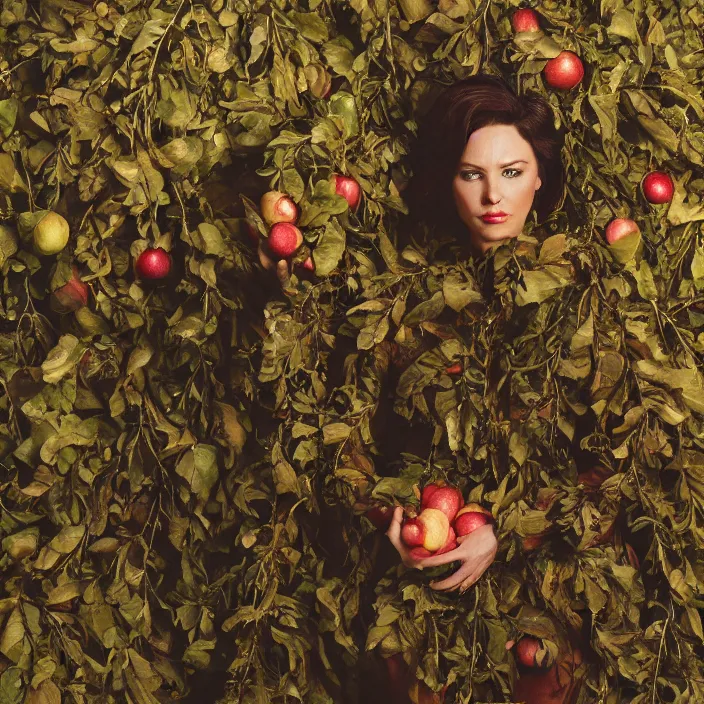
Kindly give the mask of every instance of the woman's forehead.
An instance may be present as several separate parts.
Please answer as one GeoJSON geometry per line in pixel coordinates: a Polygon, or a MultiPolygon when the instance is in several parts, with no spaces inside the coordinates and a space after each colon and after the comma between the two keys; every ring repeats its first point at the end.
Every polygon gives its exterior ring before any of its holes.
{"type": "Polygon", "coordinates": [[[463,151],[463,158],[472,155],[491,163],[504,160],[509,161],[522,157],[528,159],[532,156],[532,149],[529,143],[524,139],[513,125],[491,125],[475,130],[470,136],[463,151]]]}

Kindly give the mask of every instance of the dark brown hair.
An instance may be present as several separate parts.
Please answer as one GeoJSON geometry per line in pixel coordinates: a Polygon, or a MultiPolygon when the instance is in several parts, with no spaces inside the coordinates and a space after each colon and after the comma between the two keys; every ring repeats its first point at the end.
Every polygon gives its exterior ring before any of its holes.
{"type": "Polygon", "coordinates": [[[551,106],[542,96],[534,92],[518,96],[503,79],[485,74],[478,74],[454,83],[440,94],[423,120],[419,130],[417,143],[411,147],[410,164],[414,173],[404,197],[414,220],[441,226],[459,234],[466,229],[457,215],[451,187],[461,155],[471,134],[479,128],[493,124],[514,125],[520,134],[532,147],[537,160],[541,183],[533,205],[540,224],[556,209],[563,195],[564,183],[564,169],[561,156],[563,137],[554,125],[554,116],[551,106]]]}

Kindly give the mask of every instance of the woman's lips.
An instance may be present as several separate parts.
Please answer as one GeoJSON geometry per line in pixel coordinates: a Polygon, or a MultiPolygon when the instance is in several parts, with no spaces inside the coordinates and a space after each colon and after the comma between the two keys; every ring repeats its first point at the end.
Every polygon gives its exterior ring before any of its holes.
{"type": "Polygon", "coordinates": [[[508,215],[504,214],[505,215],[496,216],[488,215],[482,216],[482,220],[486,223],[492,224],[504,222],[507,219],[508,215]]]}

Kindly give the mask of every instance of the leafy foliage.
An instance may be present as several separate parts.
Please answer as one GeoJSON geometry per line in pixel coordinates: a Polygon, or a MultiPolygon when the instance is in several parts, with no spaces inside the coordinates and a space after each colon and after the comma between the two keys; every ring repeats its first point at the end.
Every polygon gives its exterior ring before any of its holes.
{"type": "Polygon", "coordinates": [[[255,702],[352,702],[380,691],[375,654],[404,654],[418,680],[458,701],[507,701],[516,669],[505,642],[525,632],[541,637],[554,656],[578,630],[586,656],[580,702],[694,702],[703,700],[704,340],[703,131],[701,6],[694,0],[665,3],[618,0],[539,2],[542,32],[514,34],[509,19],[520,0],[329,0],[155,0],[3,0],[0,12],[0,207],[4,223],[0,231],[0,574],[0,702],[31,704],[188,701],[255,702]],[[562,209],[477,262],[465,257],[460,245],[408,222],[403,194],[416,124],[438,86],[481,70],[502,74],[517,87],[544,93],[566,133],[567,188],[562,209]],[[493,510],[501,539],[497,562],[465,596],[434,593],[424,572],[406,570],[364,514],[375,503],[417,504],[419,485],[441,477],[493,510]],[[255,202],[272,187],[296,200],[305,241],[297,263],[312,253],[316,277],[295,276],[282,292],[258,265],[246,220],[266,236],[255,202]],[[582,85],[567,93],[549,90],[540,71],[563,48],[580,54],[588,70],[582,85]],[[48,209],[68,219],[70,244],[56,256],[42,257],[32,250],[32,228],[48,209]],[[149,246],[169,250],[175,271],[163,282],[139,281],[132,263],[149,246]],[[652,207],[638,190],[642,176],[655,167],[670,171],[677,187],[671,204],[652,207]],[[63,314],[51,307],[52,293],[70,281],[74,265],[89,288],[89,304],[63,314]],[[354,177],[364,190],[362,206],[353,214],[330,182],[336,172],[354,177]],[[643,231],[608,248],[602,230],[613,217],[633,217],[643,231]]]}

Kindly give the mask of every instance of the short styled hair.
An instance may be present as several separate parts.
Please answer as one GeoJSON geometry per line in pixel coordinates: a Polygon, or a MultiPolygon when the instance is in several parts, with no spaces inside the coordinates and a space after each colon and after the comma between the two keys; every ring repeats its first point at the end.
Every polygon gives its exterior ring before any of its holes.
{"type": "Polygon", "coordinates": [[[428,224],[448,228],[459,233],[466,229],[457,214],[452,194],[452,183],[461,156],[471,134],[482,127],[497,124],[515,126],[520,135],[531,145],[537,160],[541,186],[537,192],[533,205],[540,224],[560,205],[563,195],[565,179],[561,153],[564,138],[555,126],[552,108],[545,98],[532,91],[519,96],[503,79],[486,74],[477,74],[453,83],[441,93],[425,116],[419,129],[417,143],[411,148],[410,163],[413,174],[404,197],[409,207],[411,217],[428,224]]]}

